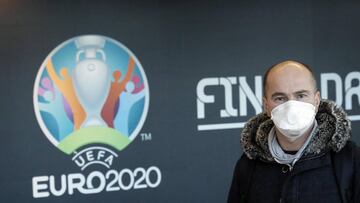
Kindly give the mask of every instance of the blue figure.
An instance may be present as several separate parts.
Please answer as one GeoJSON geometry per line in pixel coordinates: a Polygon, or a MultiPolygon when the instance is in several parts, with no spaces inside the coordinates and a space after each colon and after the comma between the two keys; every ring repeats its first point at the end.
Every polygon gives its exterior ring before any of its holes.
{"type": "Polygon", "coordinates": [[[42,79],[43,88],[42,86],[41,92],[39,92],[39,96],[42,96],[45,102],[47,103],[40,102],[38,103],[40,111],[46,112],[47,113],[51,115],[56,121],[58,129],[58,135],[54,135],[57,139],[59,141],[63,140],[65,137],[71,133],[73,129],[73,125],[71,121],[66,114],[66,112],[64,108],[62,96],[60,92],[54,89],[51,89],[49,84],[43,85],[47,83],[48,79],[47,77],[46,77],[42,79]]]}
{"type": "Polygon", "coordinates": [[[114,127],[120,131],[123,135],[128,136],[129,136],[129,116],[131,109],[134,104],[140,100],[145,97],[144,89],[136,93],[134,93],[135,87],[134,81],[130,80],[126,85],[125,89],[126,89],[120,96],[120,100],[121,102],[117,110],[118,112],[114,120],[114,127]]]}

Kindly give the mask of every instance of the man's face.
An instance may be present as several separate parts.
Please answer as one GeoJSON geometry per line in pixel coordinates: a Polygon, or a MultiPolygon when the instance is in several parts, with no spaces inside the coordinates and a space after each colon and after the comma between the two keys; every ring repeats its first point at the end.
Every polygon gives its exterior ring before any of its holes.
{"type": "Polygon", "coordinates": [[[289,63],[281,65],[274,68],[269,72],[266,85],[265,94],[263,98],[264,109],[270,118],[272,109],[281,104],[290,100],[293,100],[305,102],[313,104],[317,111],[320,100],[320,93],[315,90],[315,86],[310,73],[307,69],[299,64],[295,63],[289,63]]]}

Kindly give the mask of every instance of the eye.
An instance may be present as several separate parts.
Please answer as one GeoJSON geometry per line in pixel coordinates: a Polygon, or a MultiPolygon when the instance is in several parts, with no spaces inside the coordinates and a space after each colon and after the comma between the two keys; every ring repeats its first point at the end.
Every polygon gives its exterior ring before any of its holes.
{"type": "Polygon", "coordinates": [[[297,96],[298,99],[303,99],[307,97],[307,94],[303,93],[299,94],[297,96]]]}
{"type": "Polygon", "coordinates": [[[276,97],[275,96],[274,101],[278,102],[282,102],[286,100],[286,98],[284,97],[276,97]]]}

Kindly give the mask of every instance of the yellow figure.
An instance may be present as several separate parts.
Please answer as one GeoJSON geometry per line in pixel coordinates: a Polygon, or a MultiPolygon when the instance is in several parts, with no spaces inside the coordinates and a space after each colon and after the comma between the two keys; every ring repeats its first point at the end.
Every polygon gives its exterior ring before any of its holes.
{"type": "Polygon", "coordinates": [[[85,119],[86,118],[86,114],[78,99],[74,89],[72,79],[68,72],[68,68],[61,68],[60,73],[60,77],[61,75],[62,79],[58,76],[53,66],[51,58],[47,61],[46,68],[46,69],[50,77],[65,98],[68,103],[69,104],[73,114],[74,130],[74,131],[80,128],[80,127],[82,123],[85,119]]]}

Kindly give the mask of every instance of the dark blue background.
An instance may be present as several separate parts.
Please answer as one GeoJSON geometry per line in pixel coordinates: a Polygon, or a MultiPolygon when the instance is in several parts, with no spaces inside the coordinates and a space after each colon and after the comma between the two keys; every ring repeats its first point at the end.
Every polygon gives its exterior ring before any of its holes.
{"type": "MultiPolygon", "coordinates": [[[[347,73],[360,70],[359,54],[360,40],[360,4],[353,1],[171,1],[162,0],[133,1],[22,1],[0,0],[0,55],[1,59],[0,88],[1,95],[0,152],[1,159],[0,176],[0,202],[192,202],[225,202],[235,162],[241,154],[239,139],[241,129],[197,132],[197,126],[201,121],[196,118],[196,85],[202,78],[213,77],[246,76],[251,87],[255,75],[261,75],[270,66],[282,60],[293,59],[304,62],[313,67],[319,80],[321,73],[337,73],[344,79],[347,73]],[[70,158],[52,145],[43,134],[36,120],[33,108],[33,86],[38,69],[51,50],[67,39],[83,34],[99,34],[118,40],[133,51],[143,65],[148,79],[150,91],[150,103],[148,115],[141,133],[152,133],[152,141],[143,142],[139,135],[120,155],[112,167],[116,169],[156,166],[162,171],[162,182],[158,188],[104,193],[92,195],[77,194],[33,200],[31,181],[32,176],[67,174],[81,172],[70,158]]],[[[223,108],[223,91],[213,90],[219,100],[212,109],[207,109],[208,121],[219,116],[218,109],[223,108]]],[[[360,143],[360,121],[353,121],[353,139],[360,143]]],[[[355,97],[351,114],[360,114],[359,101],[355,97]]],[[[255,114],[251,108],[248,117],[228,119],[234,122],[238,120],[245,121],[255,114]]],[[[329,94],[334,99],[334,92],[329,94]]]]}

